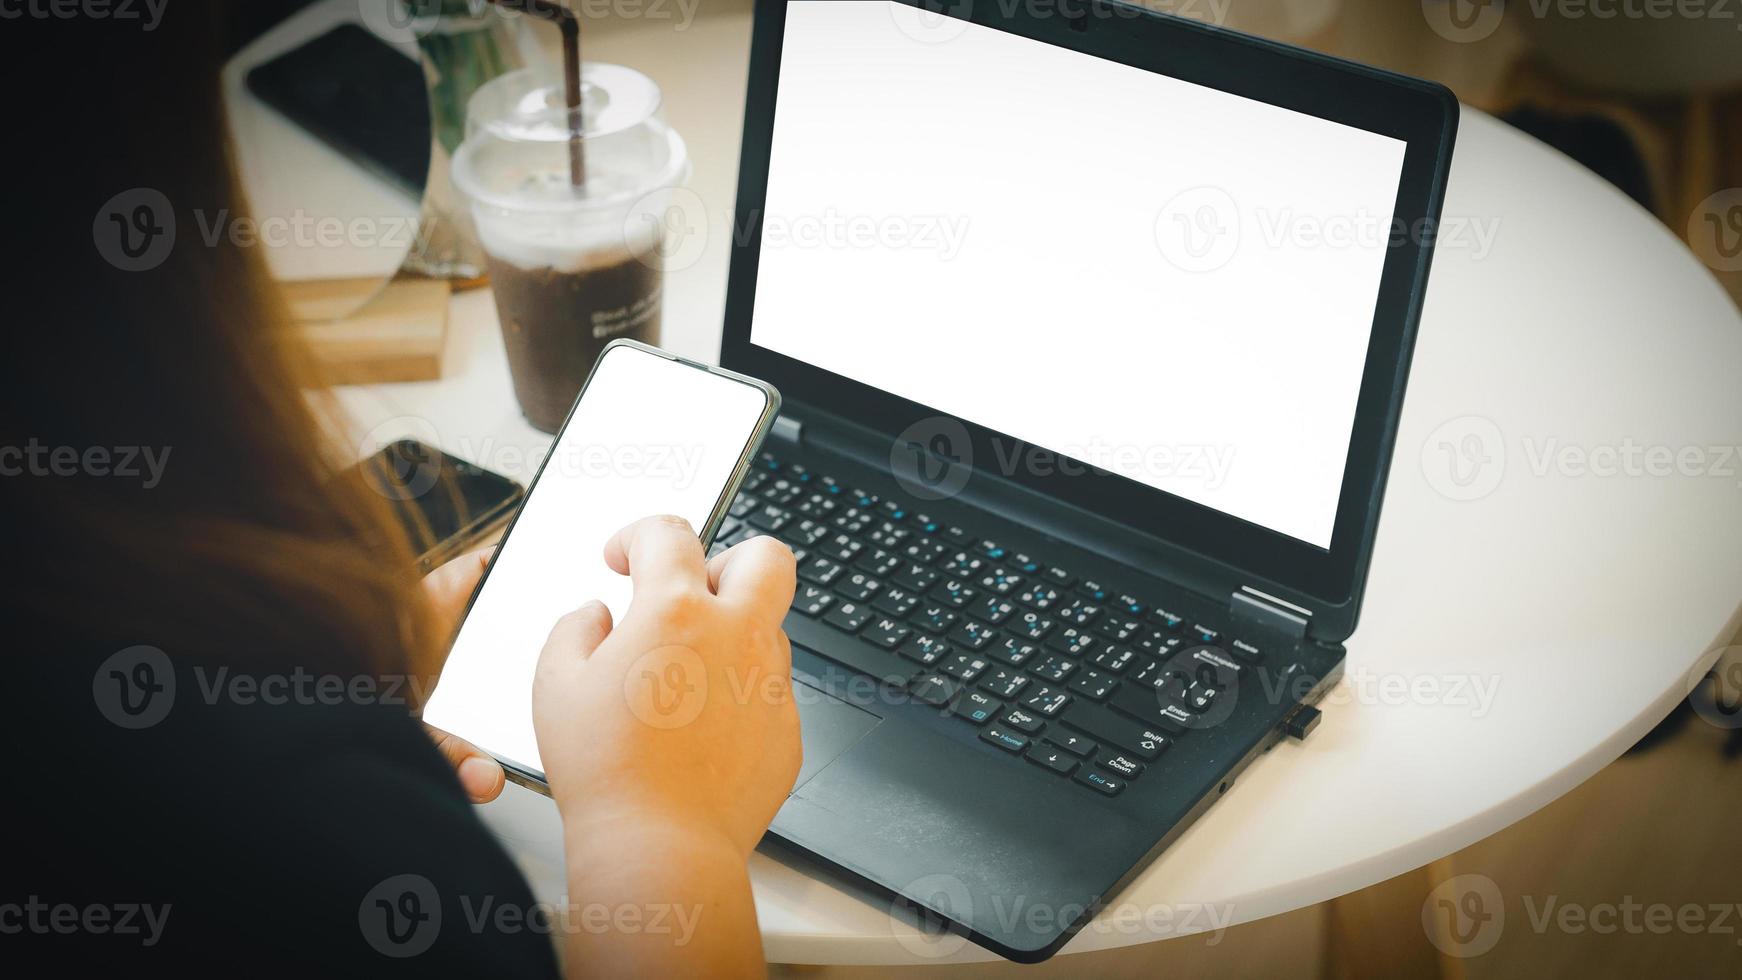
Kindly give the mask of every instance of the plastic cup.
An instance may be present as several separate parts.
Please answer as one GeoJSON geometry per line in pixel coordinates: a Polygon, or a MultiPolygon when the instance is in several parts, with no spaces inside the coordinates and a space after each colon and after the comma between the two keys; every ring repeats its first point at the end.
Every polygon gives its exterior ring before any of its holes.
{"type": "Polygon", "coordinates": [[[571,179],[569,118],[561,79],[533,68],[509,73],[481,87],[468,105],[467,137],[452,160],[452,180],[468,203],[487,260],[516,396],[524,416],[538,429],[554,433],[564,421],[590,369],[607,342],[626,337],[657,345],[661,327],[665,217],[672,190],[686,181],[690,167],[684,140],[663,121],[659,88],[644,75],[622,66],[586,63],[581,72],[585,182],[577,188],[571,179]]]}

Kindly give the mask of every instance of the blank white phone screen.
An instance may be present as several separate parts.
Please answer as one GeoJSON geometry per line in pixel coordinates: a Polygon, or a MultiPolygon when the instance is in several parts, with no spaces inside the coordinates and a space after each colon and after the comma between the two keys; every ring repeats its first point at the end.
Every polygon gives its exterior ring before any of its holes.
{"type": "Polygon", "coordinates": [[[631,522],[655,514],[679,514],[700,530],[721,499],[768,406],[766,392],[754,386],[634,348],[616,346],[603,355],[571,419],[556,440],[455,641],[423,720],[527,771],[543,774],[530,712],[533,674],[539,654],[555,621],[594,598],[604,602],[619,622],[629,610],[631,583],[605,565],[602,549],[611,536],[631,522]]]}

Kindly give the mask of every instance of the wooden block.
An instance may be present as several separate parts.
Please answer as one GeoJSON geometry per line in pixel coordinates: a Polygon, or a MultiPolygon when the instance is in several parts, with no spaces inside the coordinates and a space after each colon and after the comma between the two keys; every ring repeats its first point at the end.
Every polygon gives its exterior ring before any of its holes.
{"type": "Polygon", "coordinates": [[[379,277],[364,277],[355,279],[342,279],[278,281],[278,285],[289,309],[292,319],[298,322],[323,323],[345,319],[358,312],[385,287],[379,277]]]}
{"type": "Polygon", "coordinates": [[[394,280],[354,313],[341,319],[320,319],[318,313],[354,307],[363,281],[337,281],[284,284],[293,314],[300,320],[294,327],[300,340],[314,356],[325,380],[332,384],[364,384],[431,380],[441,377],[451,286],[446,280],[407,278],[394,280]]]}

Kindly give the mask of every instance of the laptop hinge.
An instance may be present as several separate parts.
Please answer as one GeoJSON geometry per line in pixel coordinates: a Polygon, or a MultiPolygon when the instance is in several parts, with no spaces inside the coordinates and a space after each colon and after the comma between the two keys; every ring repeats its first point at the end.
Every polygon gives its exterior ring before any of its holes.
{"type": "Polygon", "coordinates": [[[1295,639],[1304,639],[1307,632],[1311,611],[1245,586],[1230,595],[1230,612],[1235,619],[1255,623],[1284,634],[1295,639]]]}
{"type": "Polygon", "coordinates": [[[786,415],[776,416],[769,433],[770,439],[777,440],[793,445],[800,445],[803,429],[803,423],[786,415]]]}

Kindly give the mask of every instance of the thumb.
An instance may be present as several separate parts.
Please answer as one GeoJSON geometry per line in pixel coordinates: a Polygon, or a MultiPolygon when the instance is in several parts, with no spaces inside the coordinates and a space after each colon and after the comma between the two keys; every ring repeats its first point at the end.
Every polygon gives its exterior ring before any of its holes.
{"type": "Polygon", "coordinates": [[[471,801],[478,804],[490,802],[500,795],[504,786],[505,774],[498,762],[466,741],[427,724],[425,729],[455,772],[471,801]]]}

